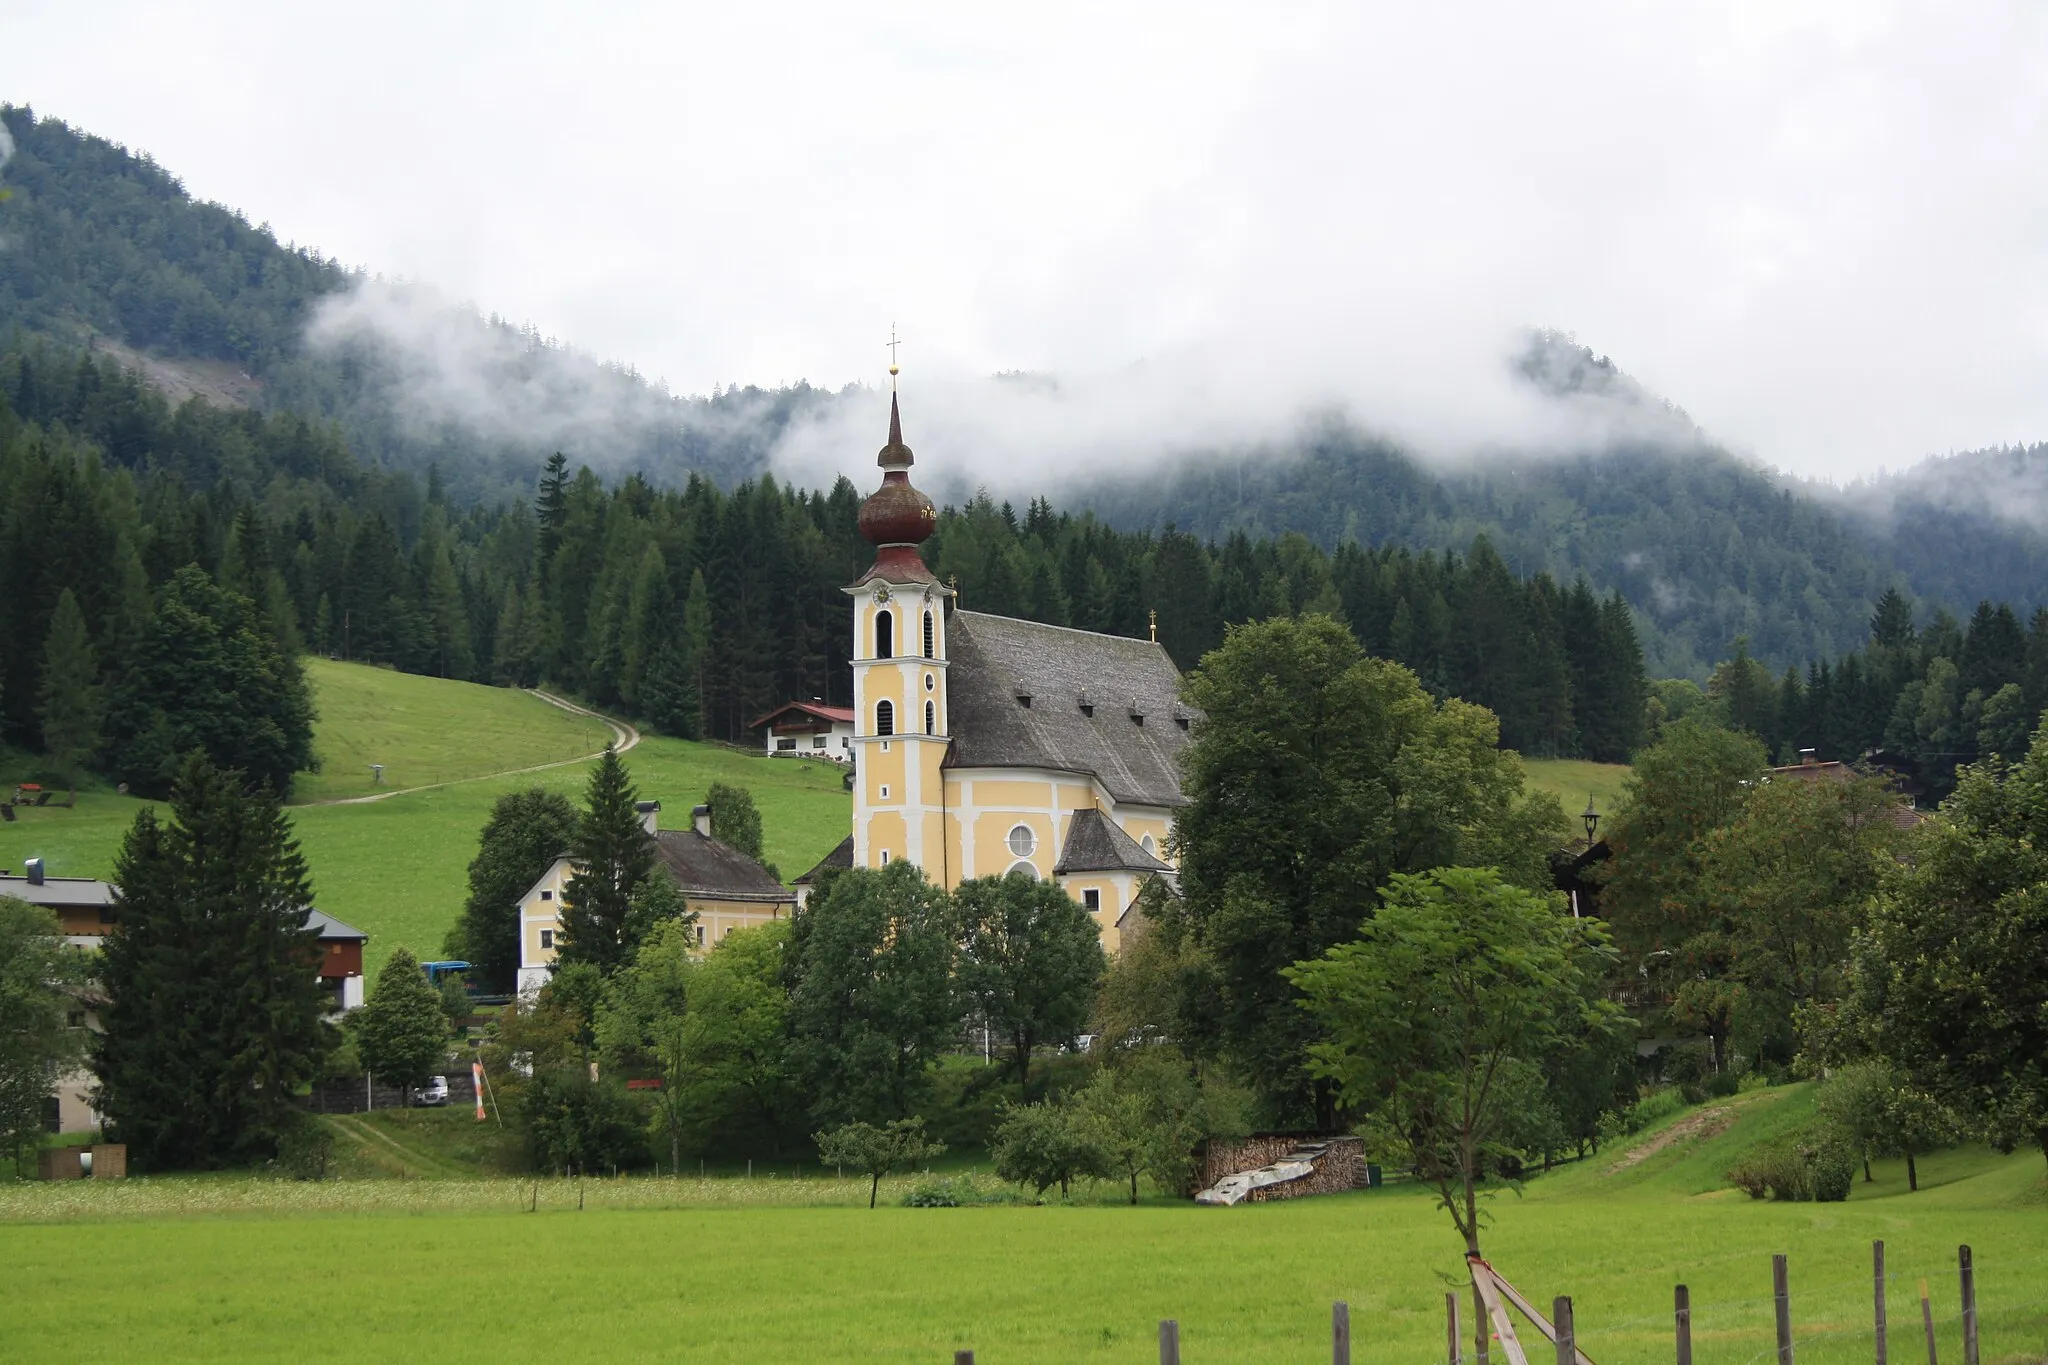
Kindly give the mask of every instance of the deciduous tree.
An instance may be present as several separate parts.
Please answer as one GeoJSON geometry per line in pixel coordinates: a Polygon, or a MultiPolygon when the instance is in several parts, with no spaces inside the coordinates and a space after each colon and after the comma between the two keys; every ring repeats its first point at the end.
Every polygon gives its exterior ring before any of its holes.
{"type": "Polygon", "coordinates": [[[814,1134],[822,1164],[857,1171],[871,1178],[870,1209],[876,1206],[880,1178],[895,1171],[911,1169],[945,1152],[945,1144],[927,1141],[923,1134],[924,1119],[915,1117],[889,1121],[879,1126],[857,1121],[814,1134]]]}
{"type": "Polygon", "coordinates": [[[17,1163],[42,1140],[44,1107],[60,1076],[85,1054],[86,1031],[70,1023],[89,973],[84,953],[66,945],[58,920],[47,910],[10,897],[0,897],[0,1156],[17,1163]]]}
{"type": "Polygon", "coordinates": [[[978,1010],[986,1024],[1009,1039],[1020,1085],[1028,1081],[1032,1048],[1041,1043],[1070,1041],[1084,1026],[1106,963],[1097,924],[1063,887],[1018,872],[964,881],[953,894],[960,950],[956,979],[961,996],[978,1010]]]}

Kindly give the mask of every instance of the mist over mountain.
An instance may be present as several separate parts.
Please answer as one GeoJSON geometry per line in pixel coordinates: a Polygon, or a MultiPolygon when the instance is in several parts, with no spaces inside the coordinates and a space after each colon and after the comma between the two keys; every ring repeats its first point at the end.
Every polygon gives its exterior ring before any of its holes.
{"type": "MultiPolygon", "coordinates": [[[[1571,337],[1543,332],[1508,339],[1485,372],[1391,374],[1363,387],[1386,401],[1349,404],[1323,381],[1225,354],[1181,353],[1096,375],[916,376],[904,412],[922,483],[943,500],[963,503],[978,487],[1021,505],[1038,495],[1127,529],[1172,526],[1211,540],[1234,532],[1463,551],[1483,535],[1513,568],[1620,590],[1636,611],[1652,671],[1699,675],[1741,638],[1774,666],[1836,655],[1863,642],[1872,600],[1896,583],[1931,608],[1964,612],[1985,596],[2028,609],[2048,601],[2048,446],[2027,446],[1944,457],[1845,489],[1791,480],[1721,448],[1678,407],[1571,337]]],[[[425,479],[430,467],[453,498],[470,503],[530,498],[538,465],[557,448],[610,479],[636,473],[670,486],[699,474],[727,486],[767,473],[824,488],[843,474],[865,484],[883,430],[886,396],[875,388],[741,387],[695,397],[413,283],[384,280],[276,238],[232,209],[196,201],[153,160],[20,107],[0,106],[13,147],[0,186],[0,344],[98,348],[135,367],[168,393],[329,421],[365,463],[425,479]]]]}

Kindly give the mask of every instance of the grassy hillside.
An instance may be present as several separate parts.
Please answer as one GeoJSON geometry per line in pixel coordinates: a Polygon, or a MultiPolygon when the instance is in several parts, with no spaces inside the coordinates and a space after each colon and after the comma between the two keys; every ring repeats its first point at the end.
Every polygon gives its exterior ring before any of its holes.
{"type": "MultiPolygon", "coordinates": [[[[865,1185],[783,1167],[754,1180],[388,1180],[318,1185],[201,1177],[0,1187],[0,1279],[9,1285],[9,1343],[27,1359],[344,1359],[406,1350],[447,1302],[462,1303],[486,1329],[458,1358],[563,1361],[669,1356],[685,1340],[692,1360],[944,1361],[958,1347],[1003,1362],[1136,1362],[1154,1358],[1157,1320],[1178,1318],[1188,1361],[1300,1362],[1326,1349],[1330,1301],[1349,1301],[1359,1365],[1405,1365],[1441,1357],[1444,1287],[1459,1277],[1461,1246],[1432,1199],[1411,1187],[1222,1210],[1161,1201],[1126,1209],[1098,1190],[1076,1207],[865,1210],[865,1185]],[[533,1292],[534,1247],[546,1247],[547,1293],[533,1292]]],[[[1691,1287],[1700,1365],[1750,1365],[1772,1351],[1771,1254],[1790,1257],[1796,1349],[1802,1365],[1869,1361],[1870,1240],[1887,1241],[1894,1359],[1919,1358],[1916,1280],[1929,1278],[1943,1358],[1960,1358],[1954,1249],[1966,1241],[1976,1253],[1985,1362],[2036,1361],[2048,1321],[2039,1281],[2048,1264],[2041,1157],[1973,1151],[1932,1158],[1916,1195],[1888,1167],[1841,1205],[1758,1203],[1731,1192],[1693,1193],[1687,1169],[1766,1131],[1808,1101],[1798,1088],[1741,1097],[1724,1136],[1676,1142],[1616,1174],[1611,1167],[1659,1131],[1494,1200],[1485,1249],[1496,1266],[1538,1302],[1572,1294],[1583,1348],[1599,1362],[1669,1360],[1671,1286],[1691,1287]]],[[[409,1151],[417,1136],[383,1125],[409,1151]]]]}
{"type": "Polygon", "coordinates": [[[610,727],[595,717],[575,714],[518,690],[430,678],[364,665],[310,657],[305,663],[320,715],[315,748],[322,770],[300,776],[294,785],[294,803],[307,804],[496,773],[593,754],[613,736],[610,727]],[[382,786],[373,783],[371,764],[384,765],[382,786]]]}
{"type": "MultiPolygon", "coordinates": [[[[590,764],[577,762],[542,771],[466,781],[364,804],[295,805],[291,816],[310,865],[319,906],[371,934],[368,956],[371,972],[401,942],[422,956],[435,955],[466,894],[466,870],[492,803],[504,793],[536,785],[580,800],[590,764]]],[[[471,772],[547,762],[600,746],[610,730],[520,692],[316,661],[311,668],[319,712],[315,750],[330,760],[330,771],[304,779],[313,790],[349,796],[369,792],[367,761],[387,762],[387,785],[451,779],[465,762],[471,772]],[[350,772],[334,761],[335,754],[349,757],[350,772]]],[[[767,857],[788,880],[806,870],[847,835],[851,806],[837,770],[712,745],[650,737],[625,756],[641,796],[664,802],[663,825],[682,828],[714,780],[749,787],[762,813],[767,857]]],[[[52,875],[109,876],[123,835],[144,802],[95,789],[80,793],[76,809],[26,809],[17,823],[0,824],[0,867],[19,868],[26,857],[43,856],[52,875]]]]}
{"type": "Polygon", "coordinates": [[[1564,759],[1525,759],[1524,764],[1530,787],[1555,794],[1567,814],[1575,817],[1585,809],[1588,796],[1592,796],[1596,809],[1604,816],[1611,816],[1617,808],[1622,786],[1631,771],[1628,765],[1564,759]]]}

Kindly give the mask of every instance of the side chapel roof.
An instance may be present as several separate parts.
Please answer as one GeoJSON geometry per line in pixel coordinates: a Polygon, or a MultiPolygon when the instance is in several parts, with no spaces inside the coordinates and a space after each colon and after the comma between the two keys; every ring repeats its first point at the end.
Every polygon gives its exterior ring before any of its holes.
{"type": "Polygon", "coordinates": [[[947,767],[1026,767],[1093,775],[1117,802],[1168,807],[1183,806],[1178,759],[1188,742],[1192,712],[1178,700],[1180,674],[1160,644],[956,609],[948,619],[949,671],[952,740],[947,767]]]}
{"type": "Polygon", "coordinates": [[[1090,808],[1075,811],[1071,816],[1067,836],[1054,869],[1055,875],[1083,872],[1116,871],[1163,873],[1172,871],[1168,864],[1148,853],[1123,830],[1099,810],[1090,808]]]}

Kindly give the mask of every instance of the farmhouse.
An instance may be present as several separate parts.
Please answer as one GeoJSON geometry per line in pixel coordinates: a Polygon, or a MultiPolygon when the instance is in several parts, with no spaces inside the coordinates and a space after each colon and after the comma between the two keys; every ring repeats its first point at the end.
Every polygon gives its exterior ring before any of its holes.
{"type": "Polygon", "coordinates": [[[814,757],[844,763],[851,763],[855,713],[851,708],[826,706],[821,703],[792,701],[779,707],[754,721],[750,727],[763,734],[768,757],[814,757]]]}
{"type": "Polygon", "coordinates": [[[1179,672],[1158,642],[1105,635],[959,609],[956,592],[933,576],[917,548],[937,526],[934,504],[908,480],[913,454],[903,441],[898,406],[893,393],[888,441],[878,455],[883,484],[861,507],[858,526],[877,552],[872,566],[846,590],[854,602],[854,802],[850,864],[875,869],[906,858],[948,889],[965,879],[1014,871],[1057,881],[1094,914],[1107,949],[1116,950],[1143,878],[1171,872],[1170,837],[1182,796],[1178,764],[1195,716],[1178,699],[1179,672]]]}
{"type": "MultiPolygon", "coordinates": [[[[737,928],[767,923],[789,916],[799,898],[756,860],[711,836],[709,807],[694,807],[692,829],[664,831],[658,827],[659,801],[639,802],[643,825],[653,840],[658,862],[673,877],[689,908],[698,914],[695,930],[698,946],[707,948],[737,928]]],[[[550,978],[559,952],[562,899],[574,877],[574,864],[567,853],[559,856],[519,901],[521,952],[518,986],[521,995],[533,995],[550,978]]]]}
{"type": "MultiPolygon", "coordinates": [[[[95,879],[47,876],[40,858],[27,861],[23,875],[0,871],[0,894],[44,907],[55,914],[68,944],[96,951],[118,924],[117,887],[95,879]]],[[[316,970],[337,1014],[359,1007],[364,1001],[363,950],[367,935],[320,910],[308,908],[305,927],[318,931],[316,970]]],[[[88,1099],[93,1079],[83,1071],[60,1077],[53,1100],[52,1131],[78,1131],[98,1126],[88,1099]]],[[[97,1028],[96,1006],[104,1000],[89,992],[78,999],[74,1025],[97,1028]]]]}

